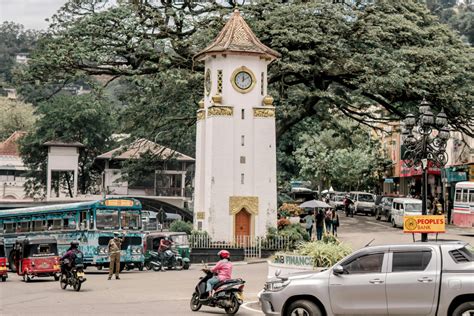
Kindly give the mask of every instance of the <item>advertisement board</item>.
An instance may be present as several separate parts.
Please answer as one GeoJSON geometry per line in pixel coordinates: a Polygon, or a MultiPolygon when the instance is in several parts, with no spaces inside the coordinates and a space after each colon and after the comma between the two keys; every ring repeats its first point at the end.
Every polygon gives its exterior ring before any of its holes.
{"type": "Polygon", "coordinates": [[[445,223],[446,221],[444,215],[420,215],[416,216],[404,216],[403,224],[404,233],[445,233],[445,223]]]}

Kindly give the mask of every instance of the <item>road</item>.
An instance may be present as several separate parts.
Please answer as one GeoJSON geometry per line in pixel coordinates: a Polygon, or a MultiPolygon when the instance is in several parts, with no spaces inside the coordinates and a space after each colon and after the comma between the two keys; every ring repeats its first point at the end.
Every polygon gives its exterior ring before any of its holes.
{"type": "MultiPolygon", "coordinates": [[[[201,265],[193,265],[189,271],[172,271],[164,272],[142,271],[129,271],[121,274],[121,280],[107,280],[106,270],[98,272],[94,267],[86,270],[88,280],[83,284],[83,288],[79,293],[69,289],[65,291],[59,288],[59,284],[51,279],[39,279],[29,283],[24,283],[18,276],[11,273],[9,280],[5,283],[0,283],[0,315],[7,315],[113,315],[151,315],[174,316],[218,314],[224,314],[223,310],[205,307],[195,314],[189,310],[189,301],[195,285],[202,274],[200,270],[201,265]]],[[[354,250],[361,247],[374,238],[373,244],[402,243],[412,243],[412,235],[403,234],[401,229],[391,227],[389,223],[376,221],[373,217],[359,216],[347,219],[343,214],[340,218],[341,224],[338,238],[351,245],[354,250]]],[[[246,264],[237,263],[234,268],[234,277],[243,277],[247,282],[245,288],[245,302],[250,303],[256,301],[258,292],[262,289],[267,273],[266,263],[246,264]]],[[[441,237],[448,239],[460,239],[469,241],[474,245],[474,230],[448,228],[448,233],[441,237]]],[[[262,315],[261,313],[242,307],[238,315],[262,315]]],[[[247,306],[255,308],[255,303],[247,306]]]]}

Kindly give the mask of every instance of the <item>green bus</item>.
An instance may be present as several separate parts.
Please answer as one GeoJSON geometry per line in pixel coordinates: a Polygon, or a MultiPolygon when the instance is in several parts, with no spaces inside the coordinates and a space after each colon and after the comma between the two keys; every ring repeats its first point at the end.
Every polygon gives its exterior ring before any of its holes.
{"type": "Polygon", "coordinates": [[[121,258],[121,270],[125,267],[143,269],[144,258],[143,249],[143,238],[141,212],[142,208],[140,201],[132,198],[108,198],[97,201],[53,205],[6,210],[0,210],[0,236],[4,238],[6,254],[11,268],[13,268],[13,255],[11,251],[17,238],[23,238],[33,236],[54,236],[58,241],[58,250],[60,255],[64,253],[72,240],[79,240],[80,248],[84,255],[84,266],[95,266],[99,269],[109,266],[108,243],[113,236],[114,231],[126,232],[125,239],[122,245],[121,258]]]}

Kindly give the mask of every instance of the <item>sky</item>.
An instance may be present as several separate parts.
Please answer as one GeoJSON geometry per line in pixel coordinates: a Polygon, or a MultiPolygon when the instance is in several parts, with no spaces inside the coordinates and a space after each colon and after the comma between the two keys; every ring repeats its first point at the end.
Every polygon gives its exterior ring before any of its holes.
{"type": "Polygon", "coordinates": [[[49,24],[44,20],[50,17],[68,0],[0,0],[0,23],[6,21],[11,21],[22,24],[24,25],[26,29],[34,29],[43,30],[47,28],[49,24]]]}

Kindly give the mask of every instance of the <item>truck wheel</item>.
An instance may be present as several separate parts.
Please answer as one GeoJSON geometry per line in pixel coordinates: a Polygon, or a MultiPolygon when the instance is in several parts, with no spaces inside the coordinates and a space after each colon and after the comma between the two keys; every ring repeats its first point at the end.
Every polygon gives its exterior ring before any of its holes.
{"type": "Polygon", "coordinates": [[[307,316],[322,316],[322,315],[321,311],[317,305],[310,301],[306,300],[298,300],[294,302],[289,306],[287,315],[294,316],[298,316],[302,315],[307,316]]]}
{"type": "Polygon", "coordinates": [[[186,270],[188,270],[190,268],[190,264],[191,263],[188,262],[184,263],[183,269],[186,270]]]}
{"type": "Polygon", "coordinates": [[[461,304],[454,310],[454,311],[452,315],[455,316],[469,315],[473,315],[474,313],[474,302],[466,302],[461,304]]]}

